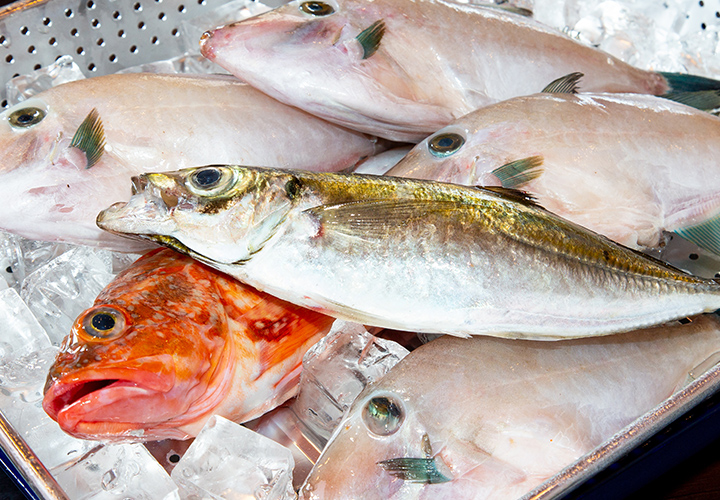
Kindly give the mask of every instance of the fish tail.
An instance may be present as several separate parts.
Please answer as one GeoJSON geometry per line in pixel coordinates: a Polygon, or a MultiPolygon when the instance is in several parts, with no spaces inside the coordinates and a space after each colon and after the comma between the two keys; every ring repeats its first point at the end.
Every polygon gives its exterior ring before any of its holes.
{"type": "Polygon", "coordinates": [[[674,230],[674,233],[702,248],[716,255],[720,256],[720,213],[714,216],[697,224],[683,227],[674,230]]]}
{"type": "Polygon", "coordinates": [[[720,111],[720,81],[709,78],[688,74],[665,72],[659,72],[666,80],[670,88],[662,97],[705,111],[716,114],[720,111]]]}

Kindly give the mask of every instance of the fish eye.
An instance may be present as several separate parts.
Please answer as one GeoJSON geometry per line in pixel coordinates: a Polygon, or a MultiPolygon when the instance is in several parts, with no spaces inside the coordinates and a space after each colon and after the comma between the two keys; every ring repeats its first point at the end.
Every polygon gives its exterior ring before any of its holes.
{"type": "Polygon", "coordinates": [[[125,317],[121,311],[109,306],[101,306],[90,311],[85,317],[82,322],[83,330],[91,340],[108,340],[114,338],[124,331],[125,327],[125,317]]]}
{"type": "Polygon", "coordinates": [[[335,12],[334,8],[330,5],[326,3],[318,1],[309,1],[301,4],[300,7],[301,10],[306,13],[315,16],[326,16],[334,13],[335,12]]]}
{"type": "Polygon", "coordinates": [[[45,110],[35,107],[24,107],[9,114],[8,121],[13,128],[28,128],[42,121],[46,114],[45,110]]]}
{"type": "Polygon", "coordinates": [[[452,155],[460,149],[465,142],[464,137],[456,133],[448,132],[450,133],[441,133],[428,140],[428,148],[433,155],[439,157],[444,157],[452,155]]]}
{"type": "Polygon", "coordinates": [[[377,435],[384,436],[390,435],[396,432],[400,427],[404,420],[404,413],[401,404],[397,401],[389,397],[383,396],[373,398],[368,401],[362,414],[362,419],[369,431],[377,435]]]}
{"type": "Polygon", "coordinates": [[[196,170],[190,174],[187,180],[186,185],[190,191],[198,195],[212,195],[219,194],[232,186],[234,182],[234,175],[232,170],[225,167],[211,166],[207,166],[196,170]]]}

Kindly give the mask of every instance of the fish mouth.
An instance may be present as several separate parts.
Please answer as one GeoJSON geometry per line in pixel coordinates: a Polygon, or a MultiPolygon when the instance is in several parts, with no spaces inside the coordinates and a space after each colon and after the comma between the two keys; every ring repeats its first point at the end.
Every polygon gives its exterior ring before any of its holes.
{"type": "Polygon", "coordinates": [[[168,422],[172,417],[183,413],[173,404],[166,404],[166,399],[171,399],[174,392],[174,377],[159,377],[156,373],[149,376],[138,373],[126,376],[122,374],[106,373],[104,378],[99,374],[92,374],[83,379],[74,378],[67,381],[60,379],[48,381],[42,405],[44,410],[67,434],[84,439],[97,439],[107,441],[142,441],[150,439],[164,439],[166,435],[175,438],[188,436],[175,429],[163,429],[162,424],[168,422]],[[153,429],[160,424],[160,429],[153,429]]]}

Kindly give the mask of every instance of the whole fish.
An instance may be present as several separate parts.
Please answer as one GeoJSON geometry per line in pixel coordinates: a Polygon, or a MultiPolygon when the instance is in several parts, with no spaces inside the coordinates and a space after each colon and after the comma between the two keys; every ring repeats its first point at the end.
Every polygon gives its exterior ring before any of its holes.
{"type": "Polygon", "coordinates": [[[609,337],[551,343],[521,342],[485,337],[462,339],[444,336],[414,350],[381,379],[366,388],[349,409],[301,489],[299,497],[305,500],[332,500],[362,498],[393,499],[516,499],[586,454],[645,413],[653,409],[688,381],[688,375],[720,349],[720,321],[714,316],[700,316],[691,324],[676,323],[609,337]]]}
{"type": "Polygon", "coordinates": [[[71,242],[123,251],[137,251],[137,243],[99,231],[95,224],[96,214],[110,202],[126,199],[130,194],[128,178],[146,171],[160,171],[212,163],[240,162],[273,167],[333,170],[345,169],[375,152],[375,141],[362,134],[348,131],[278,102],[232,77],[203,75],[122,74],[91,78],[64,84],[43,92],[0,113],[0,198],[4,201],[0,215],[0,228],[33,239],[71,242]]]}
{"type": "Polygon", "coordinates": [[[550,82],[572,72],[584,72],[583,92],[630,92],[681,97],[685,91],[719,88],[717,82],[687,75],[663,74],[637,69],[608,54],[580,43],[528,17],[499,8],[444,0],[335,0],[331,1],[298,0],[259,16],[207,32],[200,43],[203,55],[257,88],[282,101],[339,124],[393,140],[418,141],[472,110],[508,98],[540,92],[550,82]]]}
{"type": "Polygon", "coordinates": [[[98,224],[105,230],[149,239],[186,253],[257,288],[288,301],[350,321],[407,331],[460,335],[483,334],[521,338],[550,339],[589,336],[628,330],[720,308],[720,283],[693,277],[551,214],[517,192],[381,176],[307,172],[218,165],[134,177],[136,195],[99,213],[98,224]]]}
{"type": "Polygon", "coordinates": [[[182,439],[196,435],[210,416],[216,414],[241,422],[256,418],[293,396],[296,391],[304,352],[331,329],[332,318],[294,306],[252,289],[188,257],[167,249],[157,249],[144,256],[122,273],[101,292],[93,306],[78,317],[49,372],[43,404],[45,410],[65,432],[77,437],[110,441],[143,441],[169,438],[182,439]]]}
{"type": "Polygon", "coordinates": [[[468,185],[499,186],[527,191],[548,210],[633,248],[656,247],[662,242],[662,231],[675,231],[707,249],[720,255],[720,173],[716,160],[720,155],[720,119],[707,113],[654,96],[631,94],[538,94],[515,98],[474,111],[433,134],[419,144],[387,174],[394,176],[429,179],[468,185]]]}

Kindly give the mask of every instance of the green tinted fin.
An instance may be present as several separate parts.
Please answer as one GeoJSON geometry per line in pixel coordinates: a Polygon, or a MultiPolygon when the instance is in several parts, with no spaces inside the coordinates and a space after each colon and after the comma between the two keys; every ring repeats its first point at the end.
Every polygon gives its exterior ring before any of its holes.
{"type": "Polygon", "coordinates": [[[574,72],[559,78],[553,81],[544,88],[541,92],[544,93],[563,93],[576,94],[579,88],[578,84],[584,74],[580,72],[574,72]]]}
{"type": "Polygon", "coordinates": [[[694,243],[700,247],[717,255],[720,255],[720,213],[707,220],[696,225],[680,228],[673,231],[685,239],[694,243]]]}
{"type": "Polygon", "coordinates": [[[378,20],[360,33],[356,38],[363,48],[363,55],[362,59],[366,59],[373,55],[378,49],[383,36],[385,32],[385,24],[383,20],[378,20]]]}
{"type": "Polygon", "coordinates": [[[516,189],[528,183],[542,175],[543,171],[541,167],[543,160],[542,156],[537,155],[513,161],[494,169],[491,173],[495,175],[501,183],[504,188],[516,189]]]}
{"type": "Polygon", "coordinates": [[[434,458],[395,458],[378,462],[376,463],[391,475],[407,482],[433,484],[447,482],[452,480],[439,471],[434,458]]]}
{"type": "Polygon", "coordinates": [[[93,108],[78,128],[72,139],[70,146],[78,148],[85,153],[87,160],[86,169],[89,169],[99,161],[104,152],[105,140],[103,126],[97,109],[93,108]]]}
{"type": "Polygon", "coordinates": [[[662,97],[691,106],[698,109],[711,112],[720,108],[720,81],[709,78],[693,75],[677,73],[659,72],[666,80],[671,89],[662,97]]]}

